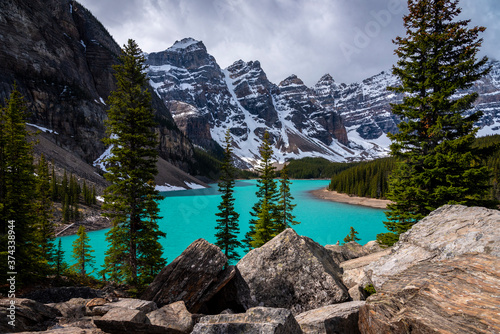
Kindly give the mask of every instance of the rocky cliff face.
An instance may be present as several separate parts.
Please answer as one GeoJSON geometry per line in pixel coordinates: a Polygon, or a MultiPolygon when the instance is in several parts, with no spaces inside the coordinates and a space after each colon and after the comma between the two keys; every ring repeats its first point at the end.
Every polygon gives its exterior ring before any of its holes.
{"type": "Polygon", "coordinates": [[[170,106],[175,121],[194,143],[212,151],[216,145],[223,142],[226,129],[230,129],[232,136],[236,155],[249,166],[258,160],[258,149],[265,131],[269,132],[278,160],[283,161],[287,158],[299,158],[305,156],[324,156],[331,160],[342,161],[348,158],[354,158],[361,152],[349,148],[350,144],[342,120],[331,106],[323,106],[317,98],[315,91],[305,86],[301,80],[295,76],[291,76],[277,85],[269,81],[258,61],[245,62],[240,59],[223,71],[208,52],[202,42],[187,38],[177,42],[170,48],[162,52],[148,54],[149,69],[148,73],[153,87],[166,104],[170,106]]]}
{"type": "MultiPolygon", "coordinates": [[[[349,139],[363,146],[363,141],[369,141],[378,143],[383,146],[387,145],[388,141],[386,137],[387,132],[395,133],[400,119],[391,113],[391,103],[401,103],[403,95],[387,91],[386,86],[398,86],[401,82],[389,71],[384,71],[376,75],[368,78],[359,83],[347,84],[338,84],[329,76],[323,77],[315,87],[316,92],[320,97],[321,103],[331,103],[342,118],[347,129],[349,139]]],[[[477,125],[481,127],[479,135],[498,133],[500,129],[500,61],[491,60],[486,66],[491,66],[491,72],[473,85],[470,89],[458,92],[457,96],[468,93],[477,92],[479,97],[474,106],[473,110],[482,110],[484,115],[477,125]]]]}
{"type": "MultiPolygon", "coordinates": [[[[51,140],[65,149],[74,153],[88,163],[92,163],[106,150],[101,140],[105,136],[106,100],[109,94],[115,87],[111,65],[116,63],[120,48],[99,21],[94,18],[91,13],[75,1],[61,0],[42,1],[38,0],[8,0],[0,2],[0,93],[0,97],[2,101],[9,96],[13,83],[16,82],[28,105],[30,123],[52,130],[51,140]]],[[[155,96],[154,105],[160,125],[157,131],[160,137],[162,157],[178,166],[187,168],[193,156],[193,150],[189,141],[177,128],[163,102],[155,96]]]]}
{"type": "MultiPolygon", "coordinates": [[[[152,85],[165,103],[170,106],[176,122],[187,136],[197,145],[213,151],[218,144],[223,144],[226,129],[230,129],[233,139],[235,155],[250,165],[255,165],[258,159],[258,147],[262,141],[263,133],[268,130],[275,149],[276,158],[281,161],[291,158],[300,158],[306,156],[321,156],[333,161],[359,160],[387,155],[390,142],[385,134],[398,132],[399,118],[391,113],[390,103],[399,103],[403,97],[386,90],[386,86],[398,86],[398,79],[388,72],[382,72],[359,83],[348,84],[338,83],[328,74],[324,75],[313,88],[308,88],[296,75],[291,75],[277,85],[269,81],[259,62],[238,60],[223,71],[201,41],[187,38],[177,42],[170,48],[164,51],[150,54],[148,61],[151,66],[148,72],[152,85]]],[[[492,133],[500,129],[500,62],[491,61],[492,72],[467,91],[457,93],[477,92],[481,94],[474,108],[484,110],[485,114],[478,125],[482,127],[480,135],[492,133]]]]}

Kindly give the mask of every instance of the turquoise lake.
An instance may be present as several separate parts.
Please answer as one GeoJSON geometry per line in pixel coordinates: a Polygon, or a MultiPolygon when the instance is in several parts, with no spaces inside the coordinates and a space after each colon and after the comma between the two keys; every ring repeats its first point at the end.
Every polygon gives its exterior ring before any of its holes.
{"type": "MultiPolygon", "coordinates": [[[[311,238],[322,245],[334,244],[338,241],[342,242],[352,226],[358,231],[361,244],[374,240],[377,234],[386,231],[383,222],[385,217],[384,210],[334,202],[318,199],[312,196],[309,191],[325,187],[329,184],[329,180],[292,180],[291,191],[297,205],[293,212],[300,224],[293,227],[297,233],[311,238]]],[[[217,191],[217,185],[213,184],[212,188],[180,191],[164,192],[165,199],[160,203],[161,214],[163,218],[159,223],[161,230],[167,234],[166,238],[161,240],[168,263],[173,260],[196,239],[203,238],[212,243],[215,242],[216,211],[221,199],[220,195],[217,191]]],[[[235,209],[240,215],[240,240],[248,230],[251,209],[256,200],[256,180],[238,181],[235,188],[235,209]]],[[[96,271],[100,270],[104,260],[104,253],[108,246],[105,237],[106,230],[88,232],[96,261],[96,271]]],[[[60,238],[67,263],[75,263],[71,258],[73,240],[77,239],[75,235],[60,238]]]]}

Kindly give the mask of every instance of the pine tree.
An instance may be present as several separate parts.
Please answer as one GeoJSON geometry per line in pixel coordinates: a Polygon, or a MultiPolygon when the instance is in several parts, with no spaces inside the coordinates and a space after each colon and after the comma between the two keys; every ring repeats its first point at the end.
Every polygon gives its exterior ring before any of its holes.
{"type": "Polygon", "coordinates": [[[37,187],[36,185],[37,200],[35,204],[36,208],[37,230],[37,234],[43,257],[48,264],[54,261],[55,251],[54,239],[55,241],[53,216],[52,212],[53,208],[53,204],[51,198],[51,190],[49,174],[48,164],[43,154],[42,153],[37,168],[37,187]]]}
{"type": "Polygon", "coordinates": [[[275,227],[274,236],[280,233],[287,228],[300,223],[295,220],[295,216],[291,213],[296,206],[297,205],[292,203],[293,198],[290,191],[290,186],[291,182],[288,176],[288,165],[289,164],[285,163],[280,173],[281,178],[280,180],[279,195],[279,199],[277,205],[277,209],[278,217],[275,223],[275,227]]]}
{"type": "Polygon", "coordinates": [[[350,229],[350,233],[343,239],[344,243],[347,243],[353,241],[357,241],[361,240],[361,239],[357,237],[358,233],[351,225],[350,229]]]}
{"type": "Polygon", "coordinates": [[[54,267],[56,276],[58,277],[62,274],[67,271],[68,267],[67,263],[64,260],[64,252],[62,248],[62,242],[59,238],[58,245],[55,255],[54,262],[54,267]]]}
{"type": "Polygon", "coordinates": [[[54,202],[60,200],[59,188],[60,188],[57,182],[57,178],[56,177],[54,164],[52,161],[52,167],[50,189],[52,200],[54,202]]]}
{"type": "Polygon", "coordinates": [[[474,82],[489,72],[489,68],[485,68],[486,56],[478,61],[476,57],[482,42],[477,36],[486,29],[482,27],[467,28],[470,20],[453,21],[461,12],[457,0],[408,0],[409,14],[403,18],[407,37],[399,37],[394,41],[398,48],[395,52],[400,59],[392,71],[401,81],[401,86],[388,88],[392,91],[405,94],[402,103],[391,106],[393,113],[401,118],[398,133],[388,135],[392,141],[391,152],[401,163],[392,178],[388,198],[394,202],[388,208],[386,225],[396,236],[379,235],[378,240],[388,239],[397,240],[398,236],[435,209],[445,204],[485,205],[481,200],[489,190],[489,169],[484,166],[472,147],[477,129],[474,124],[483,114],[479,111],[471,111],[472,104],[479,96],[475,93],[456,96],[457,90],[470,88],[474,82]]]}
{"type": "Polygon", "coordinates": [[[163,198],[154,187],[154,178],[157,173],[158,145],[154,128],[155,124],[153,110],[151,106],[151,96],[148,90],[148,80],[145,73],[145,59],[142,52],[133,40],[129,40],[120,57],[121,64],[113,66],[118,88],[110,94],[108,101],[109,108],[108,115],[106,144],[111,145],[111,154],[107,161],[110,166],[105,176],[112,184],[105,190],[103,210],[107,210],[105,215],[111,219],[113,225],[106,238],[110,245],[106,253],[105,268],[112,280],[123,282],[136,286],[156,275],[166,261],[162,257],[162,247],[158,240],[166,234],[161,232],[157,223],[159,219],[157,202],[163,198]],[[148,264],[155,263],[154,269],[150,264],[144,269],[146,259],[148,264]],[[139,281],[139,275],[145,276],[139,281]]]}
{"type": "Polygon", "coordinates": [[[72,243],[73,251],[72,256],[76,263],[71,266],[71,269],[77,272],[83,277],[89,274],[88,269],[94,267],[95,262],[95,258],[92,254],[94,251],[89,244],[90,239],[85,231],[84,226],[80,226],[77,232],[78,238],[72,243]]]}
{"type": "Polygon", "coordinates": [[[35,213],[36,191],[36,180],[34,172],[33,155],[32,156],[33,143],[28,139],[30,135],[26,127],[26,106],[22,96],[15,84],[5,107],[0,109],[0,239],[2,243],[1,255],[4,261],[0,261],[2,275],[15,270],[18,274],[16,283],[23,284],[46,271],[46,265],[36,235],[36,217],[35,213]],[[7,267],[7,254],[15,257],[15,267],[7,267]],[[15,238],[15,248],[8,248],[8,241],[13,241],[15,238]],[[12,231],[9,238],[8,231],[12,231]]]}
{"type": "Polygon", "coordinates": [[[257,247],[254,245],[262,245],[271,239],[274,235],[275,221],[278,215],[276,205],[278,193],[276,184],[274,180],[274,174],[275,168],[272,161],[273,155],[273,150],[270,141],[269,133],[266,131],[264,135],[262,143],[259,150],[261,160],[260,164],[256,169],[260,176],[257,182],[258,189],[256,193],[258,200],[253,207],[250,213],[254,218],[250,220],[250,230],[246,233],[244,243],[251,249],[257,247]]]}
{"type": "Polygon", "coordinates": [[[215,245],[221,248],[229,261],[235,261],[239,259],[239,255],[236,249],[242,246],[241,242],[238,240],[239,226],[238,221],[239,215],[234,208],[234,202],[235,200],[233,195],[235,182],[234,177],[235,169],[232,162],[232,141],[229,130],[227,130],[225,138],[224,158],[221,167],[221,172],[218,187],[221,194],[221,202],[218,207],[218,211],[216,214],[218,223],[216,227],[217,233],[215,234],[216,240],[215,245]]]}

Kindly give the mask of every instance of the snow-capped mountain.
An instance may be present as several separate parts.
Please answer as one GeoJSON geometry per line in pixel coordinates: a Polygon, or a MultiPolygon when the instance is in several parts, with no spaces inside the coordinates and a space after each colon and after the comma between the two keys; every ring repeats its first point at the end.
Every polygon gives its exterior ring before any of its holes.
{"type": "Polygon", "coordinates": [[[314,89],[307,88],[300,79],[293,75],[283,81],[278,85],[270,82],[258,61],[245,62],[240,59],[223,71],[212,56],[208,54],[202,42],[188,38],[177,42],[170,48],[162,52],[148,54],[148,74],[152,85],[158,94],[168,106],[177,124],[188,136],[194,144],[208,150],[216,150],[216,143],[222,144],[226,130],[230,129],[233,139],[235,155],[248,165],[254,165],[259,158],[258,148],[262,142],[263,134],[268,131],[275,149],[276,158],[281,162],[289,158],[299,158],[309,156],[324,157],[333,161],[343,161],[363,158],[367,156],[375,157],[383,150],[376,145],[367,144],[366,148],[349,141],[342,120],[331,105],[322,104],[314,89]]]}
{"type": "MultiPolygon", "coordinates": [[[[397,125],[400,119],[391,113],[390,103],[398,103],[402,101],[402,95],[387,91],[386,86],[398,86],[400,83],[397,78],[388,71],[384,71],[376,75],[364,80],[360,83],[347,84],[338,84],[328,76],[323,77],[315,87],[316,92],[322,101],[325,101],[324,95],[333,96],[334,108],[342,118],[347,129],[349,140],[362,144],[363,140],[376,142],[382,146],[389,142],[385,135],[389,132],[397,132],[397,125]]],[[[485,113],[477,124],[481,129],[477,135],[500,134],[500,61],[492,60],[485,65],[491,67],[490,73],[476,82],[470,89],[458,92],[456,96],[475,92],[480,94],[475,104],[473,110],[481,110],[485,113]]]]}
{"type": "MultiPolygon", "coordinates": [[[[292,75],[277,85],[269,81],[259,62],[255,61],[245,62],[240,59],[225,69],[221,69],[214,57],[210,55],[202,42],[189,38],[177,42],[166,51],[148,54],[148,73],[151,83],[157,93],[169,108],[179,128],[198,146],[213,152],[217,151],[224,140],[226,130],[230,129],[233,140],[234,152],[244,166],[256,165],[259,156],[258,149],[265,131],[269,132],[275,151],[275,156],[280,162],[292,158],[311,157],[323,157],[332,161],[344,161],[368,159],[386,155],[390,141],[385,134],[397,131],[398,117],[391,113],[390,103],[400,102],[403,96],[387,91],[385,87],[398,85],[398,80],[388,70],[357,83],[347,84],[335,82],[330,75],[324,75],[314,87],[308,88],[297,76],[292,75]]],[[[469,89],[481,94],[475,106],[486,112],[479,124],[483,128],[479,134],[488,134],[500,130],[500,62],[491,61],[492,72],[469,89]]]]}

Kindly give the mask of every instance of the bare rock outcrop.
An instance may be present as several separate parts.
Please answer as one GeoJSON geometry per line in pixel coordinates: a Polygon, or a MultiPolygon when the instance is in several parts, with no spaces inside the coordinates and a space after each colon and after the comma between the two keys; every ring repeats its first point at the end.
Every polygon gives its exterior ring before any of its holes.
{"type": "Polygon", "coordinates": [[[238,272],[235,278],[238,302],[245,309],[261,306],[291,309],[294,314],[332,304],[347,301],[349,297],[346,288],[341,281],[341,271],[326,249],[309,238],[300,236],[293,229],[287,229],[260,248],[253,250],[240,260],[236,267],[238,272]]]}
{"type": "Polygon", "coordinates": [[[183,301],[179,301],[169,305],[166,305],[160,308],[147,314],[148,320],[149,318],[151,324],[177,330],[181,332],[188,333],[192,331],[194,325],[194,321],[191,313],[187,310],[183,301]]]}
{"type": "Polygon", "coordinates": [[[359,324],[361,333],[366,334],[393,333],[391,334],[419,333],[500,333],[500,320],[499,313],[500,297],[499,293],[500,279],[500,263],[499,258],[491,254],[467,254],[437,262],[427,261],[416,265],[393,276],[386,281],[375,295],[370,296],[365,305],[360,309],[359,324]]]}
{"type": "Polygon", "coordinates": [[[453,258],[462,254],[473,253],[482,253],[500,257],[500,231],[499,227],[500,217],[500,211],[478,207],[467,207],[459,205],[446,205],[434,211],[415,225],[407,232],[401,235],[399,240],[393,248],[391,254],[386,256],[366,267],[365,271],[370,278],[377,292],[387,280],[418,263],[426,261],[440,261],[453,258]]]}
{"type": "Polygon", "coordinates": [[[290,311],[290,310],[279,308],[256,307],[248,310],[244,313],[234,314],[222,314],[202,317],[193,329],[192,334],[223,334],[234,333],[257,334],[301,334],[302,332],[299,325],[290,311]]]}
{"type": "Polygon", "coordinates": [[[330,305],[302,313],[296,316],[296,319],[300,326],[304,334],[332,334],[336,333],[349,334],[359,334],[358,323],[358,316],[360,307],[366,303],[362,301],[354,301],[345,303],[330,305]]]}
{"type": "Polygon", "coordinates": [[[4,333],[28,331],[39,331],[44,330],[56,323],[56,318],[62,316],[58,309],[45,305],[33,300],[20,298],[6,299],[0,299],[0,316],[2,320],[0,323],[0,333],[4,333]]]}
{"type": "Polygon", "coordinates": [[[206,300],[228,282],[234,275],[234,269],[222,270],[227,261],[226,257],[219,248],[209,243],[203,239],[199,239],[195,241],[173,261],[165,267],[162,270],[142,295],[142,299],[154,301],[159,307],[183,300],[189,312],[196,313],[206,300]],[[232,270],[232,274],[227,273],[232,270]]]}

